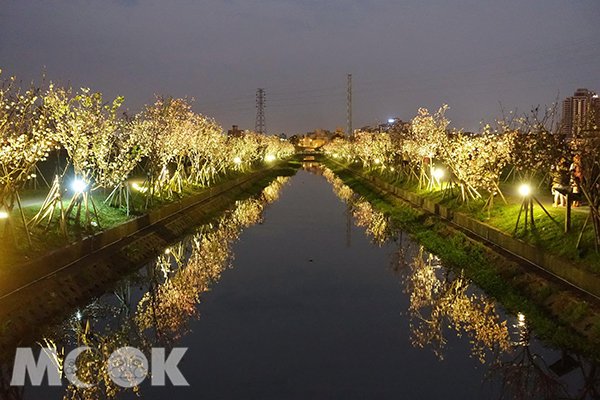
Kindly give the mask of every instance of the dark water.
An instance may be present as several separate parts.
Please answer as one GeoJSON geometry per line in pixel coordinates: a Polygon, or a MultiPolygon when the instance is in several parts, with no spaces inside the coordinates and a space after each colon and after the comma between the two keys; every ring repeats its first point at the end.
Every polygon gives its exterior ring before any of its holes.
{"type": "MultiPolygon", "coordinates": [[[[190,387],[151,387],[147,380],[138,391],[143,399],[217,399],[376,399],[380,398],[429,399],[562,398],[578,395],[590,399],[598,379],[595,368],[580,358],[542,345],[528,332],[526,316],[509,316],[459,275],[446,270],[435,257],[424,252],[405,235],[390,228],[386,220],[330,176],[338,194],[350,202],[346,205],[332,190],[332,184],[317,173],[301,171],[282,188],[280,198],[267,206],[265,199],[242,202],[219,222],[199,228],[198,233],[169,248],[160,258],[118,284],[112,291],[71,312],[71,317],[44,335],[59,348],[71,348],[82,342],[110,349],[128,345],[147,350],[153,346],[189,348],[179,365],[190,387]],[[553,373],[560,359],[568,372],[553,373]]],[[[5,398],[102,398],[106,390],[116,390],[119,398],[136,398],[135,393],[103,384],[84,392],[71,389],[27,386],[22,392],[6,388],[5,398]]],[[[266,190],[268,200],[274,200],[279,184],[266,190]]],[[[97,379],[101,374],[90,369],[87,374],[97,379]]]]}

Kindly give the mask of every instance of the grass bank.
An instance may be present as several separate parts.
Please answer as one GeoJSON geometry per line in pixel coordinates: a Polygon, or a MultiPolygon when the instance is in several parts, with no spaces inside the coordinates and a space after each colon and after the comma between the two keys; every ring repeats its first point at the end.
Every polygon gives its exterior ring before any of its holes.
{"type": "MultiPolygon", "coordinates": [[[[124,210],[103,204],[107,194],[100,191],[93,195],[99,218],[99,226],[86,228],[71,219],[69,223],[68,236],[63,235],[58,227],[57,216],[47,229],[47,223],[31,228],[31,235],[32,245],[28,244],[26,233],[22,225],[18,209],[14,211],[12,217],[14,225],[13,233],[0,242],[0,278],[4,275],[15,273],[19,265],[38,258],[52,251],[68,245],[108,229],[116,227],[128,221],[169,204],[176,200],[203,194],[220,185],[265,169],[258,168],[247,172],[234,172],[218,177],[214,184],[209,187],[186,186],[181,194],[176,195],[171,199],[157,198],[149,208],[143,209],[144,197],[140,194],[134,194],[131,199],[132,211],[128,216],[124,210]]],[[[260,179],[252,183],[253,188],[259,190],[276,177],[294,174],[299,166],[295,160],[282,162],[268,169],[267,173],[260,179]]],[[[35,216],[42,205],[38,203],[22,209],[28,221],[35,216]]],[[[46,193],[38,193],[42,196],[46,193]]]]}
{"type": "MultiPolygon", "coordinates": [[[[594,243],[595,233],[590,222],[582,232],[589,211],[588,207],[573,208],[571,213],[572,227],[569,233],[564,233],[564,228],[566,216],[565,208],[552,208],[552,200],[548,190],[541,188],[536,188],[534,194],[544,206],[553,219],[549,218],[538,204],[534,202],[534,211],[535,227],[523,230],[523,216],[521,216],[521,223],[514,237],[568,261],[580,268],[600,276],[600,254],[596,251],[594,243]],[[576,244],[580,241],[579,248],[576,244]]],[[[517,191],[517,184],[501,183],[501,189],[508,203],[497,197],[491,207],[486,207],[486,199],[472,199],[467,202],[462,202],[457,193],[450,193],[437,187],[433,190],[419,188],[417,182],[402,180],[389,170],[382,171],[378,170],[368,171],[356,166],[346,166],[353,171],[371,174],[395,186],[415,193],[424,198],[440,204],[454,211],[463,213],[475,219],[492,226],[509,235],[513,235],[522,200],[517,191]]]]}

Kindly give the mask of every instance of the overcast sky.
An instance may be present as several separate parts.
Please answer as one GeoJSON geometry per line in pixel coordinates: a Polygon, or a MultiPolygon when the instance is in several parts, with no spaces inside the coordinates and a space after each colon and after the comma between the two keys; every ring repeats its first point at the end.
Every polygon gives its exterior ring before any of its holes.
{"type": "Polygon", "coordinates": [[[524,111],[537,104],[548,104],[573,93],[578,86],[600,91],[600,0],[465,0],[363,1],[319,0],[237,0],[207,1],[177,0],[2,0],[0,6],[0,65],[4,76],[15,75],[25,81],[39,78],[44,70],[49,79],[78,87],[89,87],[108,96],[125,95],[127,107],[135,113],[156,94],[195,98],[194,110],[214,117],[226,128],[232,124],[253,129],[255,118],[255,94],[258,87],[266,88],[267,103],[266,118],[268,133],[293,133],[346,125],[346,73],[353,73],[354,127],[371,124],[393,116],[411,119],[420,105],[433,109],[446,102],[451,108],[448,114],[455,127],[476,130],[482,120],[490,120],[500,115],[500,106],[524,111]]]}

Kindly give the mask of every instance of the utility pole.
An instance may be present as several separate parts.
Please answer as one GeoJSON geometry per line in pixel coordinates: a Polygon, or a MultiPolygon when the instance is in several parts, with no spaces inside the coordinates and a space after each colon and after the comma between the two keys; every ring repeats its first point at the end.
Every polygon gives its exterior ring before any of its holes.
{"type": "Polygon", "coordinates": [[[265,88],[258,88],[256,95],[256,105],[257,111],[255,125],[255,132],[262,134],[266,134],[265,109],[265,88]]]}
{"type": "Polygon", "coordinates": [[[347,77],[347,133],[348,137],[352,136],[353,132],[352,123],[352,74],[348,74],[347,77]]]}

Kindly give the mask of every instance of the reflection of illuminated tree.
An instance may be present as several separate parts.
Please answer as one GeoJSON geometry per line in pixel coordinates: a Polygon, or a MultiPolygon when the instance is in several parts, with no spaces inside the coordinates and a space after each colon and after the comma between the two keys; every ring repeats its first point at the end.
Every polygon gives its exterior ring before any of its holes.
{"type": "Polygon", "coordinates": [[[513,349],[510,360],[506,361],[497,360],[492,366],[491,373],[500,375],[502,380],[502,390],[503,398],[514,399],[518,399],[541,398],[539,399],[580,398],[578,397],[570,397],[565,386],[560,382],[558,377],[550,370],[541,357],[531,351],[529,345],[523,345],[513,349]]]}
{"type": "Polygon", "coordinates": [[[492,301],[482,296],[467,294],[468,283],[461,275],[450,280],[447,275],[443,280],[438,277],[440,267],[434,261],[434,257],[430,255],[425,262],[422,248],[410,266],[410,272],[406,280],[406,287],[410,297],[409,311],[412,318],[411,324],[413,345],[420,347],[431,346],[438,357],[443,358],[443,353],[446,342],[444,331],[446,327],[453,329],[460,336],[464,334],[470,338],[472,352],[482,363],[484,361],[487,350],[506,351],[511,347],[506,322],[500,322],[492,301]]]}
{"type": "MultiPolygon", "coordinates": [[[[145,282],[150,285],[137,304],[132,305],[130,284],[126,281],[115,289],[116,306],[113,302],[102,303],[94,302],[82,312],[77,312],[54,335],[61,338],[61,345],[88,346],[93,350],[84,353],[78,358],[77,376],[81,381],[97,384],[89,388],[79,388],[70,384],[65,395],[69,399],[84,399],[113,398],[124,389],[113,383],[105,366],[112,352],[121,347],[130,346],[138,348],[148,356],[153,345],[170,346],[187,331],[188,321],[198,315],[196,307],[202,294],[218,281],[224,269],[230,266],[232,258],[232,247],[243,229],[260,221],[265,206],[278,198],[279,192],[290,178],[276,178],[258,197],[237,202],[234,208],[215,223],[202,226],[197,233],[166,249],[150,266],[145,282]],[[103,321],[102,325],[95,326],[94,320],[103,321]]],[[[54,347],[60,355],[65,350],[48,338],[43,346],[54,347]]],[[[141,278],[141,274],[132,278],[137,281],[141,278]]],[[[132,389],[137,392],[139,388],[132,389]]]]}
{"type": "Polygon", "coordinates": [[[355,202],[353,206],[352,213],[357,226],[365,228],[368,235],[372,237],[377,244],[382,245],[389,239],[389,219],[382,213],[375,210],[369,202],[365,201],[355,202]]]}
{"type": "Polygon", "coordinates": [[[372,237],[375,243],[382,246],[392,235],[392,230],[390,226],[389,219],[382,213],[374,209],[370,203],[361,197],[357,196],[349,187],[328,168],[323,168],[323,176],[332,184],[334,192],[341,200],[349,204],[351,208],[353,218],[357,226],[365,228],[368,236],[372,237]]]}
{"type": "Polygon", "coordinates": [[[189,246],[179,245],[175,251],[172,247],[166,254],[159,256],[155,264],[155,271],[159,272],[156,277],[161,282],[143,296],[137,306],[136,323],[141,332],[153,330],[160,342],[172,342],[186,333],[186,323],[197,314],[196,306],[200,300],[200,294],[208,290],[212,284],[218,280],[223,270],[229,266],[231,258],[231,246],[238,238],[241,230],[260,221],[264,205],[275,200],[280,189],[287,182],[287,178],[279,178],[266,188],[260,197],[262,201],[253,198],[238,202],[232,212],[221,219],[213,230],[205,230],[193,236],[189,241],[189,246]],[[191,254],[187,260],[183,259],[184,249],[191,246],[191,254]],[[174,273],[170,275],[171,269],[175,269],[174,273]]]}
{"type": "Polygon", "coordinates": [[[407,270],[406,289],[410,296],[409,314],[411,315],[412,344],[421,348],[430,346],[439,358],[443,358],[446,342],[445,331],[450,328],[459,336],[465,335],[469,336],[472,354],[484,363],[488,352],[492,354],[489,377],[499,376],[502,383],[502,398],[513,399],[539,398],[544,399],[573,399],[596,398],[599,392],[600,378],[595,366],[581,359],[576,362],[583,384],[575,393],[570,393],[566,386],[545,362],[543,358],[530,349],[530,333],[523,314],[519,314],[515,325],[517,341],[511,340],[506,321],[500,321],[492,301],[481,295],[468,295],[468,282],[461,276],[450,279],[447,272],[441,279],[442,268],[431,254],[425,261],[422,247],[411,263],[403,262],[403,251],[397,264],[407,270]]]}

